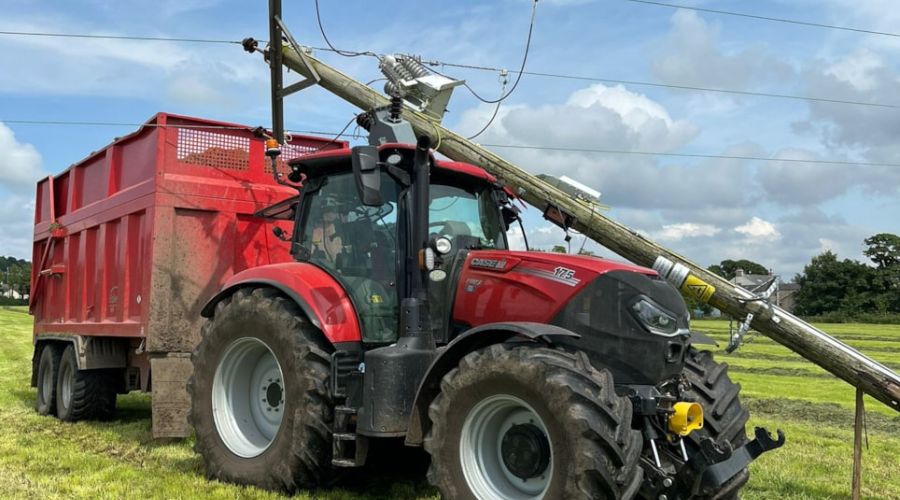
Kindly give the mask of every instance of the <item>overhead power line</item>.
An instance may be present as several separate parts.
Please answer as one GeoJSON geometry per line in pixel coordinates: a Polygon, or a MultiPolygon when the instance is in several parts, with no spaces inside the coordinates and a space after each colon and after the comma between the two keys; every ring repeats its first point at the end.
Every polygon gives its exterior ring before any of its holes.
{"type": "Polygon", "coordinates": [[[195,43],[234,44],[241,45],[240,41],[216,39],[183,38],[142,36],[114,35],[84,34],[66,33],[34,32],[7,31],[0,31],[0,35],[43,37],[77,38],[86,39],[132,40],[139,41],[161,41],[172,42],[195,43]]]}
{"type": "MultiPolygon", "coordinates": [[[[589,153],[596,154],[632,155],[651,156],[739,160],[833,165],[879,167],[900,167],[900,163],[862,162],[839,160],[813,160],[790,158],[779,158],[739,155],[699,154],[607,149],[562,147],[539,145],[513,144],[481,144],[481,146],[497,148],[589,153]]],[[[58,120],[5,120],[0,117],[0,123],[7,124],[69,126],[118,126],[141,127],[195,128],[206,129],[252,130],[256,127],[211,125],[168,124],[164,125],[156,124],[117,122],[66,121],[58,120]]],[[[286,131],[293,133],[332,136],[336,139],[349,128],[345,126],[342,132],[292,129],[286,131]]]]}
{"type": "Polygon", "coordinates": [[[747,18],[805,26],[831,29],[876,35],[895,37],[900,37],[900,34],[896,33],[878,31],[834,25],[804,21],[782,18],[744,13],[691,6],[648,0],[624,0],[629,2],[659,6],[670,8],[691,10],[694,11],[747,18]]]}
{"type": "Polygon", "coordinates": [[[513,149],[542,150],[547,151],[591,153],[656,156],[713,159],[722,159],[779,162],[820,164],[854,166],[867,166],[900,167],[900,164],[892,163],[861,162],[837,160],[814,160],[733,155],[700,154],[644,151],[584,148],[546,146],[511,144],[482,144],[480,146],[513,149]]]}
{"type": "MultiPolygon", "coordinates": [[[[531,71],[522,71],[521,74],[531,76],[572,80],[674,89],[701,92],[709,92],[757,97],[785,99],[894,109],[900,109],[900,105],[894,104],[800,95],[748,91],[692,85],[668,84],[643,81],[608,78],[600,76],[591,76],[531,71]]],[[[241,41],[206,39],[103,35],[6,31],[0,31],[0,35],[60,37],[73,38],[179,42],[197,43],[241,44],[241,41]]],[[[502,72],[504,68],[434,60],[424,60],[425,63],[434,66],[442,66],[481,71],[502,72]]],[[[354,51],[327,47],[309,46],[311,49],[319,51],[372,56],[378,56],[372,51],[354,51]]],[[[510,73],[520,73],[515,70],[509,70],[510,73]]]]}

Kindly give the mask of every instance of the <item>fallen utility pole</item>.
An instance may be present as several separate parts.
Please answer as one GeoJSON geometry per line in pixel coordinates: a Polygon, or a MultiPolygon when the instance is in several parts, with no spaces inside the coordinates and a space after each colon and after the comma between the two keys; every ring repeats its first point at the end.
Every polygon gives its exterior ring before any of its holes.
{"type": "MultiPolygon", "coordinates": [[[[748,325],[894,409],[900,412],[900,375],[808,323],[716,275],[624,226],[602,215],[553,186],[486,149],[447,129],[424,114],[405,106],[404,118],[412,124],[417,134],[429,135],[437,150],[452,159],[478,165],[495,176],[526,202],[542,211],[546,217],[560,225],[576,229],[601,245],[636,264],[656,268],[662,276],[674,282],[686,296],[697,298],[736,318],[750,318],[748,325]]],[[[285,45],[282,50],[282,62],[288,68],[316,81],[322,87],[363,110],[389,105],[389,100],[385,96],[313,57],[285,45]]]]}

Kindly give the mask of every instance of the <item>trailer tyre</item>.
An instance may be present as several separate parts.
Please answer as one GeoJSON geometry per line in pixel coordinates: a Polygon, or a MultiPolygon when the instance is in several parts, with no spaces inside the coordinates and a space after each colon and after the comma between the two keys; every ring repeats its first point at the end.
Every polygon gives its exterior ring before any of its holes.
{"type": "MultiPolygon", "coordinates": [[[[698,449],[700,440],[709,437],[720,443],[727,442],[735,449],[743,445],[748,441],[745,428],[750,413],[743,408],[739,400],[740,384],[733,382],[727,374],[728,364],[715,362],[711,351],[700,351],[692,347],[686,355],[684,372],[691,385],[690,389],[682,395],[686,399],[700,403],[704,409],[704,424],[703,428],[693,432],[686,438],[690,446],[698,449]]],[[[709,498],[726,499],[739,498],[739,491],[749,478],[749,472],[745,468],[718,491],[709,493],[709,498]]]]}
{"type": "Polygon", "coordinates": [[[300,488],[311,488],[326,482],[331,473],[333,406],[327,389],[330,376],[330,358],[327,345],[295,304],[271,288],[240,289],[218,304],[213,317],[203,328],[201,341],[192,356],[194,371],[188,386],[192,399],[191,422],[196,432],[196,450],[204,459],[208,478],[290,492],[300,488]]]}
{"type": "Polygon", "coordinates": [[[42,348],[38,366],[36,382],[37,390],[36,409],[40,415],[56,415],[57,381],[62,353],[62,349],[58,346],[52,343],[48,343],[42,348]]]}
{"type": "Polygon", "coordinates": [[[108,419],[114,414],[117,394],[114,377],[111,370],[80,370],[77,365],[77,361],[74,346],[69,344],[64,350],[60,360],[56,387],[56,414],[63,421],[76,421],[90,419],[108,419]]]}
{"type": "Polygon", "coordinates": [[[507,498],[628,499],[635,496],[644,473],[638,465],[642,445],[640,432],[631,429],[632,407],[630,400],[616,395],[611,374],[593,367],[584,353],[570,353],[543,347],[496,344],[469,354],[441,380],[441,392],[428,408],[432,426],[423,444],[433,459],[427,478],[447,498],[507,498]]]}

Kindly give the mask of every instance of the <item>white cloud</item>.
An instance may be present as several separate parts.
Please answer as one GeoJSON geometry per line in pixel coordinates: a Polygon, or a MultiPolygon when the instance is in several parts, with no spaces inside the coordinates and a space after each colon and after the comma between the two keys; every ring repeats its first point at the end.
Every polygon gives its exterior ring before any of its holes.
{"type": "Polygon", "coordinates": [[[781,234],[773,224],[758,217],[754,216],[751,220],[744,224],[734,228],[735,231],[748,237],[753,240],[772,240],[781,238],[781,234]]]}
{"type": "Polygon", "coordinates": [[[861,91],[868,91],[874,89],[878,84],[877,76],[875,72],[885,67],[885,64],[882,58],[869,50],[865,49],[859,49],[858,51],[832,64],[824,69],[824,74],[831,76],[838,80],[849,84],[861,91]]]}
{"type": "Polygon", "coordinates": [[[24,192],[34,189],[34,182],[42,175],[40,154],[31,144],[23,143],[17,140],[13,131],[4,124],[0,122],[0,185],[11,191],[24,192]]]}
{"type": "Polygon", "coordinates": [[[663,241],[677,241],[688,238],[711,237],[717,235],[722,230],[710,224],[700,224],[687,222],[687,223],[668,224],[663,226],[662,229],[652,234],[653,238],[663,241]]]}

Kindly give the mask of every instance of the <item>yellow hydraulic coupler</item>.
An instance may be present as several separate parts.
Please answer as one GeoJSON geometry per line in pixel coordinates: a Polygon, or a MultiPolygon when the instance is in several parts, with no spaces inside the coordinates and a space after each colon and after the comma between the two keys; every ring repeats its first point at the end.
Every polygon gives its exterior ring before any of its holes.
{"type": "Polygon", "coordinates": [[[674,412],[669,418],[669,430],[681,436],[685,436],[689,434],[693,431],[702,428],[704,420],[702,407],[698,403],[688,402],[676,402],[673,406],[674,412]]]}

